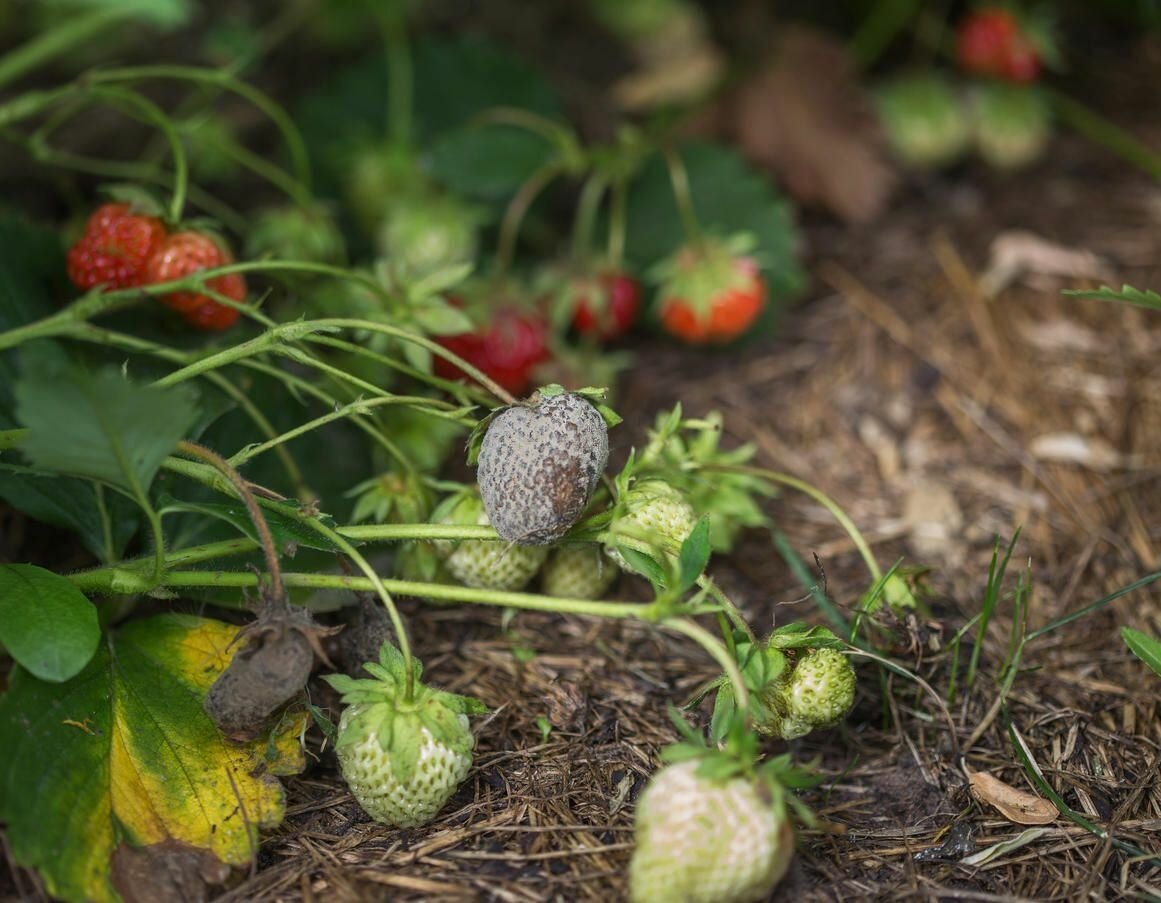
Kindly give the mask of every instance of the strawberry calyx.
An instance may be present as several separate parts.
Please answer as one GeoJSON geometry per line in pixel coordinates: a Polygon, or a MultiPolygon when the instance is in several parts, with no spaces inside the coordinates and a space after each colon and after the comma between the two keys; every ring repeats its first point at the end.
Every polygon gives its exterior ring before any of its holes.
{"type": "Polygon", "coordinates": [[[338,747],[358,746],[373,736],[389,757],[392,770],[399,781],[407,784],[414,778],[426,729],[432,739],[457,754],[470,755],[475,741],[469,731],[465,731],[458,716],[484,713],[488,708],[477,699],[432,688],[419,681],[422,665],[416,660],[412,661],[412,694],[410,699],[402,699],[407,683],[406,667],[402,654],[388,642],[383,643],[377,663],[365,663],[363,667],[373,678],[353,678],[341,674],[327,675],[323,678],[341,694],[342,703],[351,706],[360,705],[358,717],[351,720],[337,740],[338,747]]]}

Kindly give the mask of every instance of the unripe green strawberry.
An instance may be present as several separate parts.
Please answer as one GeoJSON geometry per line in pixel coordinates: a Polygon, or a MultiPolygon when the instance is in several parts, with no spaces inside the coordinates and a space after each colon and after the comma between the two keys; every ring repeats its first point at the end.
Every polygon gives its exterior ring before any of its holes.
{"type": "Polygon", "coordinates": [[[878,107],[883,128],[894,152],[904,163],[917,168],[938,168],[952,164],[967,151],[971,136],[970,118],[955,87],[941,76],[930,72],[898,78],[881,89],[878,96],[878,107]]]}
{"type": "MultiPolygon", "coordinates": [[[[681,492],[662,480],[646,479],[633,484],[625,494],[619,506],[627,512],[613,521],[611,531],[658,548],[667,555],[677,556],[682,544],[697,524],[696,514],[681,492]]],[[[637,573],[615,547],[607,547],[610,557],[625,570],[637,573]]]]}
{"type": "Polygon", "coordinates": [[[835,649],[822,648],[811,651],[797,662],[786,684],[784,692],[788,714],[792,718],[801,719],[816,727],[828,726],[836,723],[844,717],[854,704],[856,677],[848,656],[835,649]]]}
{"type": "MultiPolygon", "coordinates": [[[[500,541],[484,540],[470,540],[450,541],[441,540],[434,543],[437,553],[442,559],[444,569],[456,581],[468,587],[512,591],[523,589],[537,573],[548,554],[547,548],[540,546],[522,546],[500,541]]],[[[437,508],[432,517],[434,523],[469,525],[488,525],[489,521],[480,498],[472,492],[448,498],[437,508]]]]}
{"type": "Polygon", "coordinates": [[[466,715],[486,710],[477,700],[434,689],[419,682],[419,663],[414,661],[411,699],[404,699],[406,669],[401,654],[388,643],[383,643],[378,664],[368,663],[363,667],[376,678],[356,680],[341,674],[325,677],[348,705],[341,716],[335,750],[344,776],[356,800],[372,818],[389,826],[410,827],[426,824],[438,813],[467,775],[471,766],[474,741],[466,715]]]}
{"type": "Polygon", "coordinates": [[[770,800],[765,786],[751,778],[736,776],[718,782],[698,773],[700,761],[690,760],[667,766],[653,776],[638,803],[635,822],[636,847],[630,865],[630,898],[635,903],[750,903],[765,899],[785,874],[794,851],[793,831],[783,805],[770,800]]]}
{"type": "Polygon", "coordinates": [[[450,267],[472,262],[477,255],[479,225],[482,218],[479,211],[453,196],[426,193],[395,200],[390,206],[378,231],[378,249],[401,278],[417,280],[450,267]]]}
{"type": "Polygon", "coordinates": [[[1004,170],[1016,170],[1032,164],[1043,155],[1052,134],[1051,111],[1042,93],[1032,86],[1005,85],[996,83],[982,86],[975,98],[974,121],[976,150],[985,161],[994,168],[1004,170]]]}
{"type": "Polygon", "coordinates": [[[616,579],[620,571],[619,567],[604,550],[596,544],[582,544],[564,545],[551,551],[541,571],[542,588],[545,594],[563,598],[600,599],[616,579]]]}

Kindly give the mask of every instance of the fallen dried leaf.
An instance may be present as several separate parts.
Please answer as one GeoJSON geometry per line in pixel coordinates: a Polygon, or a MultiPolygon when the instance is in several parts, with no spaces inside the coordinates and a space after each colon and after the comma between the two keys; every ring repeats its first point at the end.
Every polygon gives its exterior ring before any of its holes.
{"type": "Polygon", "coordinates": [[[969,777],[970,790],[974,798],[995,808],[1006,818],[1013,823],[1024,825],[1038,825],[1051,823],[1060,815],[1057,809],[1051,802],[1031,793],[1014,788],[987,772],[980,771],[971,773],[969,777]]]}
{"type": "Polygon", "coordinates": [[[773,169],[790,192],[804,203],[819,203],[847,221],[869,222],[882,212],[898,179],[887,159],[871,103],[859,84],[856,69],[842,44],[815,30],[794,25],[782,29],[770,60],[741,82],[724,103],[718,122],[753,162],[773,169]]]}
{"type": "Polygon", "coordinates": [[[988,269],[980,279],[980,288],[987,297],[993,297],[1015,281],[1025,276],[1046,276],[1111,281],[1113,277],[1108,265],[1102,258],[1090,251],[1055,244],[1031,232],[1022,230],[1010,230],[998,234],[991,243],[988,269]]]}

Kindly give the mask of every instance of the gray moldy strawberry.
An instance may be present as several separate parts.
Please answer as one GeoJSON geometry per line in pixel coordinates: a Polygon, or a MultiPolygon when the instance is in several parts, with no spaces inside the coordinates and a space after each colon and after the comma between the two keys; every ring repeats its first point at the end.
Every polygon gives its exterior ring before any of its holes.
{"type": "Polygon", "coordinates": [[[599,409],[589,397],[599,398],[599,394],[583,390],[579,393],[566,392],[558,386],[548,386],[534,394],[525,402],[501,410],[481,425],[485,431],[478,453],[478,481],[487,516],[499,535],[507,541],[527,545],[547,545],[564,535],[580,518],[608,462],[608,423],[617,416],[610,411],[599,409]]]}

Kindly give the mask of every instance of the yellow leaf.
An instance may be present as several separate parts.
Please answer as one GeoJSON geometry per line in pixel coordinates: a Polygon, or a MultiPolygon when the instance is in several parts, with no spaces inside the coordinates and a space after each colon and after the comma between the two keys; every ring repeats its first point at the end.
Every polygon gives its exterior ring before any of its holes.
{"type": "Polygon", "coordinates": [[[191,616],[165,615],[129,624],[107,640],[84,672],[64,684],[48,684],[18,670],[0,704],[0,817],[7,822],[13,859],[40,870],[51,895],[69,900],[115,900],[117,896],[110,875],[110,859],[120,844],[190,849],[232,866],[248,865],[257,851],[260,831],[276,826],[285,815],[284,793],[276,775],[294,773],[304,767],[300,740],[306,713],[288,716],[272,738],[245,745],[227,745],[201,707],[207,690],[231,659],[237,626],[191,616]]]}

